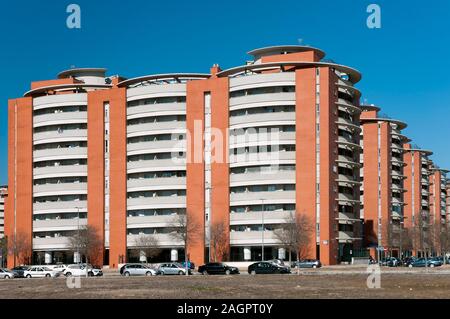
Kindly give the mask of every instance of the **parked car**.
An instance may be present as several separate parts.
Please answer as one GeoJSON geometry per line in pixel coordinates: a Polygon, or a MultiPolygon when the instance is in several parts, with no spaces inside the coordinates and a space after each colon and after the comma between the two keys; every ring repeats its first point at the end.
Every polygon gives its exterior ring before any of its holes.
{"type": "Polygon", "coordinates": [[[381,260],[381,264],[382,266],[393,267],[397,267],[401,265],[401,261],[398,259],[394,257],[388,257],[381,260]]]}
{"type": "Polygon", "coordinates": [[[62,273],[68,266],[69,265],[62,264],[59,264],[55,265],[51,265],[45,266],[53,270],[56,270],[61,272],[62,273]]]}
{"type": "Polygon", "coordinates": [[[92,277],[93,276],[102,276],[103,274],[102,270],[98,268],[94,268],[92,265],[88,264],[86,268],[86,264],[71,264],[73,265],[68,265],[66,269],[62,272],[63,275],[67,277],[76,276],[86,276],[86,270],[88,275],[88,276],[92,277]]]}
{"type": "Polygon", "coordinates": [[[33,266],[28,269],[29,270],[24,271],[24,277],[27,278],[33,278],[52,277],[59,277],[61,273],[59,271],[51,270],[50,268],[43,266],[33,266]]]}
{"type": "Polygon", "coordinates": [[[415,267],[431,267],[431,268],[435,267],[442,266],[442,262],[438,259],[437,258],[433,258],[425,260],[425,258],[420,258],[415,260],[411,263],[409,265],[410,268],[415,267]]]}
{"type": "Polygon", "coordinates": [[[16,277],[14,276],[16,276],[14,272],[8,269],[4,268],[0,268],[0,278],[5,279],[11,279],[16,277]]]}
{"type": "Polygon", "coordinates": [[[239,269],[236,267],[229,266],[223,263],[207,263],[207,264],[200,266],[198,269],[199,272],[204,275],[223,274],[227,275],[234,274],[239,274],[239,269]]]}
{"type": "Polygon", "coordinates": [[[29,269],[29,266],[17,266],[11,269],[14,273],[16,278],[24,278],[24,272],[29,269]]]}
{"type": "Polygon", "coordinates": [[[274,259],[266,261],[269,262],[276,264],[280,266],[285,266],[285,264],[283,260],[279,259],[274,259]]]}
{"type": "MultiPolygon", "coordinates": [[[[186,270],[181,264],[177,263],[164,263],[159,265],[158,270],[160,275],[184,275],[186,274],[186,270]]],[[[189,268],[188,271],[188,275],[192,274],[191,270],[189,268]]]]}
{"type": "Polygon", "coordinates": [[[157,271],[144,264],[134,263],[136,264],[127,264],[122,267],[120,271],[123,276],[152,276],[157,275],[157,271]]]}
{"type": "Polygon", "coordinates": [[[302,259],[304,260],[295,261],[291,263],[291,268],[297,268],[295,267],[302,268],[320,268],[322,265],[320,261],[321,260],[309,259],[302,259]]]}
{"type": "Polygon", "coordinates": [[[413,256],[409,257],[407,257],[402,260],[402,262],[403,266],[407,267],[411,266],[409,265],[418,259],[417,258],[413,256]]]}
{"type": "Polygon", "coordinates": [[[279,265],[272,262],[257,262],[248,266],[248,273],[253,275],[258,274],[286,274],[291,272],[289,268],[288,267],[279,265]]]}
{"type": "MultiPolygon", "coordinates": [[[[195,268],[195,264],[193,262],[189,261],[187,263],[188,269],[194,270],[195,268]]],[[[181,262],[183,263],[179,263],[184,267],[182,268],[186,268],[186,262],[181,262]]]]}

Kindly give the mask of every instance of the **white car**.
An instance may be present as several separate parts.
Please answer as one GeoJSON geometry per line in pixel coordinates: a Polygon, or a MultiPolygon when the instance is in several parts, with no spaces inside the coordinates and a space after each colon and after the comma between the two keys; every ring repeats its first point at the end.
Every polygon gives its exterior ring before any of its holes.
{"type": "Polygon", "coordinates": [[[32,278],[53,277],[58,277],[60,276],[60,272],[55,270],[51,270],[50,268],[43,266],[33,266],[28,269],[29,270],[24,271],[24,277],[27,278],[32,278]]]}
{"type": "Polygon", "coordinates": [[[45,266],[53,270],[58,271],[62,273],[68,266],[64,264],[60,264],[56,265],[51,265],[45,266]]]}
{"type": "Polygon", "coordinates": [[[86,275],[86,271],[87,269],[88,276],[92,277],[93,276],[102,276],[103,274],[102,270],[97,268],[94,268],[90,263],[86,269],[86,264],[73,264],[67,266],[62,273],[67,277],[76,276],[81,276],[85,277],[86,275]]]}

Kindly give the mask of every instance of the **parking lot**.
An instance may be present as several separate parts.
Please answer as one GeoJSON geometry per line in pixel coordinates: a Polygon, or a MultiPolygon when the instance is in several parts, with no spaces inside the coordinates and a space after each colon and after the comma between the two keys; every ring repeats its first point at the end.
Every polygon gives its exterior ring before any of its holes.
{"type": "Polygon", "coordinates": [[[414,269],[400,268],[382,268],[381,274],[380,289],[368,289],[367,284],[368,273],[366,267],[339,266],[337,267],[324,267],[320,269],[303,270],[298,274],[272,275],[260,275],[252,276],[247,274],[207,276],[198,275],[188,276],[176,276],[122,277],[115,271],[105,271],[104,277],[81,278],[78,283],[74,277],[68,279],[63,277],[57,278],[44,278],[0,280],[0,299],[11,298],[92,298],[96,299],[107,298],[146,298],[150,299],[173,298],[187,299],[206,298],[222,299],[231,298],[274,298],[278,299],[307,298],[447,298],[450,290],[450,265],[433,269],[418,268],[414,269]]]}

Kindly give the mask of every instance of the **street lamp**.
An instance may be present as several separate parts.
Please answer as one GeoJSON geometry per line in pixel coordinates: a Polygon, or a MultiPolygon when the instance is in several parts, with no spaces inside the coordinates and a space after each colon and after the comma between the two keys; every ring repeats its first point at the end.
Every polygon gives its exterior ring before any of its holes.
{"type": "Polygon", "coordinates": [[[261,199],[262,205],[261,217],[262,231],[262,236],[261,241],[262,239],[262,243],[261,248],[262,246],[261,260],[264,261],[264,234],[265,230],[264,217],[264,208],[265,210],[264,203],[264,199],[261,199]]]}
{"type": "Polygon", "coordinates": [[[404,228],[404,220],[408,218],[408,217],[403,216],[401,217],[400,226],[400,233],[399,240],[400,238],[399,249],[399,258],[402,259],[402,235],[404,228]]]}

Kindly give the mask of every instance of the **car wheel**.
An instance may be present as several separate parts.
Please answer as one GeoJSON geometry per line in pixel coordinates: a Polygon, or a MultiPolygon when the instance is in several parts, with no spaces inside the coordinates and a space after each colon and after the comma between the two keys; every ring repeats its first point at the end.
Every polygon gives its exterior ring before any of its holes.
{"type": "Polygon", "coordinates": [[[430,264],[430,267],[433,268],[436,266],[434,264],[430,264]]]}
{"type": "Polygon", "coordinates": [[[317,265],[313,265],[312,268],[315,269],[317,268],[317,265]]]}
{"type": "Polygon", "coordinates": [[[92,272],[88,272],[88,276],[91,277],[95,276],[94,275],[94,273],[92,272]]]}
{"type": "Polygon", "coordinates": [[[184,275],[184,272],[180,270],[178,273],[178,275],[184,275]]]}
{"type": "Polygon", "coordinates": [[[205,270],[201,273],[206,276],[207,274],[208,276],[208,272],[205,270]]]}
{"type": "Polygon", "coordinates": [[[160,275],[164,275],[166,274],[162,271],[161,270],[160,275]]]}
{"type": "Polygon", "coordinates": [[[67,277],[71,277],[72,275],[72,273],[68,272],[64,275],[67,277]]]}
{"type": "Polygon", "coordinates": [[[29,278],[33,277],[29,274],[25,276],[27,277],[25,278],[29,278]]]}
{"type": "Polygon", "coordinates": [[[130,273],[128,271],[124,273],[124,276],[129,277],[130,275],[130,273]]]}
{"type": "Polygon", "coordinates": [[[251,273],[251,275],[256,275],[256,271],[254,270],[252,270],[251,273]]]}
{"type": "Polygon", "coordinates": [[[46,278],[50,278],[52,276],[50,274],[46,274],[45,276],[46,278]]]}
{"type": "Polygon", "coordinates": [[[231,273],[231,271],[227,269],[225,272],[225,275],[230,275],[231,273]]]}
{"type": "Polygon", "coordinates": [[[11,277],[9,275],[5,275],[4,279],[11,279],[11,277]]]}
{"type": "Polygon", "coordinates": [[[411,264],[407,267],[412,268],[414,266],[411,264]]]}
{"type": "Polygon", "coordinates": [[[152,276],[153,275],[149,270],[147,273],[146,271],[146,276],[152,276]]]}

